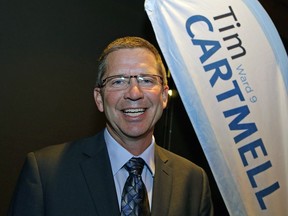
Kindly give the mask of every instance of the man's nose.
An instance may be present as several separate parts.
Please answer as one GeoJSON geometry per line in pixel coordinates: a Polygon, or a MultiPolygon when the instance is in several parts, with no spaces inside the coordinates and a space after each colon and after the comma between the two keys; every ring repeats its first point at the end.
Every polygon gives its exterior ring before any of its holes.
{"type": "Polygon", "coordinates": [[[136,78],[137,77],[131,77],[128,88],[127,89],[124,96],[127,99],[134,100],[138,100],[142,98],[143,98],[144,94],[143,95],[143,91],[140,86],[136,78]]]}

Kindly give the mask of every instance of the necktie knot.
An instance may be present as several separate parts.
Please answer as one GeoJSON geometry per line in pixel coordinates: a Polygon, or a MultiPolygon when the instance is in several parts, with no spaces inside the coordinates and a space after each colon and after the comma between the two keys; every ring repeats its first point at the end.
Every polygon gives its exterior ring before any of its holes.
{"type": "Polygon", "coordinates": [[[145,164],[145,161],[141,158],[136,158],[134,157],[130,159],[124,166],[124,167],[129,173],[129,175],[133,175],[140,176],[142,174],[143,168],[145,164]]]}

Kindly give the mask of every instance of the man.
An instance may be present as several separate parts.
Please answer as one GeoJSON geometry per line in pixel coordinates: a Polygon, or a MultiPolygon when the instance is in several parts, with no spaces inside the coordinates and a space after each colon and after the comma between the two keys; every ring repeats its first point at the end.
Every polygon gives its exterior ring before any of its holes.
{"type": "Polygon", "coordinates": [[[95,136],[73,142],[48,147],[39,151],[29,153],[21,174],[8,215],[51,216],[80,216],[96,215],[103,216],[126,215],[134,215],[177,216],[207,216],[213,215],[213,209],[207,177],[204,171],[193,163],[170,152],[156,145],[153,135],[154,128],[168,102],[168,88],[166,74],[161,58],[155,47],[145,40],[137,37],[127,37],[114,40],[104,51],[99,60],[97,83],[94,93],[95,102],[100,112],[104,112],[107,120],[107,128],[95,136]],[[132,187],[134,194],[129,194],[132,187]],[[131,169],[136,166],[137,171],[131,169]]]}

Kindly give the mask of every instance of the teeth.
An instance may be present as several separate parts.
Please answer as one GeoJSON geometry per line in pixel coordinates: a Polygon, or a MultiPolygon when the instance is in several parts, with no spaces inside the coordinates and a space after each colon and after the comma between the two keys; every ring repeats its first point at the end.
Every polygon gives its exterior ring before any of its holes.
{"type": "Polygon", "coordinates": [[[140,115],[144,113],[145,109],[127,109],[123,111],[125,112],[124,113],[127,115],[132,116],[136,116],[140,115]]]}

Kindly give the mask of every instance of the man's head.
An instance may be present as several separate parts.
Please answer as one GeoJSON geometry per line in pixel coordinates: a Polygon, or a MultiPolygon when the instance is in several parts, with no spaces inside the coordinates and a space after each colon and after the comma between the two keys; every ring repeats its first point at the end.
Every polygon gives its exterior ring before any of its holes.
{"type": "Polygon", "coordinates": [[[99,111],[105,113],[107,120],[107,127],[112,136],[121,144],[125,147],[127,143],[135,143],[135,141],[145,140],[146,144],[150,144],[155,124],[161,116],[164,108],[167,106],[168,98],[168,88],[165,70],[158,51],[149,43],[143,39],[136,37],[128,37],[119,39],[111,43],[104,51],[100,58],[99,74],[94,94],[95,101],[99,111]]]}
{"type": "Polygon", "coordinates": [[[167,77],[165,68],[160,55],[158,51],[151,43],[144,39],[139,37],[124,37],[115,40],[108,45],[104,50],[101,55],[98,61],[98,71],[96,79],[96,86],[100,87],[103,78],[105,74],[107,67],[107,62],[106,60],[108,55],[113,52],[121,49],[136,48],[145,48],[151,51],[154,55],[156,59],[158,67],[159,74],[163,77],[163,84],[167,86],[167,77]]]}

